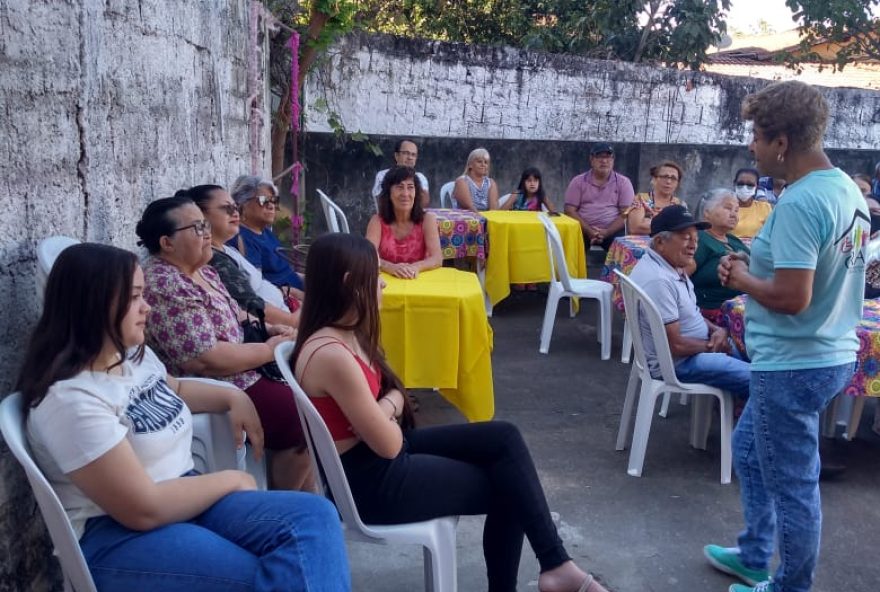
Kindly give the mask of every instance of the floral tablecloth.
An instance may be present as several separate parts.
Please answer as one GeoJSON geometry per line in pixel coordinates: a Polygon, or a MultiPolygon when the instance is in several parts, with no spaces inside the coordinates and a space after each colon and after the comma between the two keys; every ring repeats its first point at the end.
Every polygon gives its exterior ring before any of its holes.
{"type": "MultiPolygon", "coordinates": [[[[613,284],[614,288],[612,298],[615,308],[623,314],[624,308],[623,299],[618,285],[618,281],[614,271],[619,269],[626,275],[630,274],[632,269],[642,256],[650,244],[650,237],[643,235],[628,235],[614,239],[608,253],[599,279],[613,284]]],[[[752,239],[741,239],[748,247],[752,239]]]]}
{"type": "MultiPolygon", "coordinates": [[[[858,354],[858,366],[852,379],[843,391],[850,396],[865,396],[880,397],[880,299],[870,299],[865,301],[862,320],[857,327],[857,333],[860,343],[858,354]]],[[[742,296],[724,302],[721,309],[723,322],[739,350],[745,353],[744,332],[744,317],[746,297],[742,296]]]]}
{"type": "Polygon", "coordinates": [[[481,262],[485,262],[487,252],[486,229],[486,219],[478,214],[465,210],[431,208],[427,210],[431,212],[437,217],[442,257],[446,259],[457,259],[469,257],[474,257],[481,262]]]}

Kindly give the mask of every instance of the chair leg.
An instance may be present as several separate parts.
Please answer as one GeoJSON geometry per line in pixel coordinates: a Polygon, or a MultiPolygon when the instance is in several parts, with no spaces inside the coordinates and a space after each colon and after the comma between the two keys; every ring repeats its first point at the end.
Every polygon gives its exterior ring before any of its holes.
{"type": "Polygon", "coordinates": [[[668,409],[670,400],[672,393],[667,391],[663,396],[659,416],[666,418],[668,415],[668,409]]]}
{"type": "Polygon", "coordinates": [[[612,315],[610,294],[606,294],[599,297],[599,321],[597,334],[600,335],[601,351],[601,360],[609,360],[611,356],[611,347],[612,343],[611,332],[611,323],[612,315]]]}
{"type": "Polygon", "coordinates": [[[546,306],[541,333],[539,351],[540,353],[547,354],[549,349],[549,345],[556,317],[559,299],[561,298],[561,292],[556,291],[551,283],[546,306]]]}
{"type": "Polygon", "coordinates": [[[640,380],[639,370],[637,364],[632,364],[624,401],[618,432],[616,443],[615,450],[620,451],[624,450],[628,439],[632,420],[632,411],[640,380]]]}
{"type": "Polygon", "coordinates": [[[439,588],[435,584],[435,575],[436,571],[434,568],[434,564],[432,556],[432,550],[427,546],[423,546],[423,563],[425,588],[426,592],[439,592],[439,588]]]}
{"type": "MultiPolygon", "coordinates": [[[[571,296],[570,298],[569,296],[569,317],[574,319],[575,315],[576,317],[577,311],[575,303],[575,297],[571,296]]],[[[583,303],[579,303],[579,305],[581,304],[583,303]]]]}
{"type": "Polygon", "coordinates": [[[683,406],[687,405],[688,403],[688,399],[689,395],[683,391],[680,395],[680,397],[679,404],[683,406]]]}
{"type": "Polygon", "coordinates": [[[425,589],[431,592],[457,592],[457,567],[455,526],[444,523],[438,530],[432,544],[424,547],[425,589]]]}
{"type": "Polygon", "coordinates": [[[724,392],[719,402],[720,414],[721,450],[721,484],[729,484],[731,481],[732,467],[732,442],[733,420],[733,399],[730,393],[724,392]]]}
{"type": "Polygon", "coordinates": [[[622,363],[628,363],[630,362],[633,345],[632,344],[632,334],[629,328],[628,322],[625,318],[624,322],[622,350],[621,353],[621,359],[622,363]]]}
{"type": "Polygon", "coordinates": [[[639,398],[628,467],[628,475],[641,477],[646,451],[657,395],[651,383],[642,380],[642,386],[639,398]]]}
{"type": "Polygon", "coordinates": [[[706,450],[708,438],[708,434],[711,426],[712,414],[714,407],[714,398],[704,395],[695,396],[691,411],[691,431],[690,442],[692,447],[702,450],[706,450]]]}
{"type": "Polygon", "coordinates": [[[850,441],[856,436],[863,411],[866,397],[864,396],[857,396],[852,402],[852,409],[846,431],[845,440],[850,441]]]}
{"type": "Polygon", "coordinates": [[[827,438],[834,438],[836,435],[836,418],[838,410],[838,403],[841,395],[837,395],[826,408],[821,419],[822,421],[822,435],[827,438]]]}

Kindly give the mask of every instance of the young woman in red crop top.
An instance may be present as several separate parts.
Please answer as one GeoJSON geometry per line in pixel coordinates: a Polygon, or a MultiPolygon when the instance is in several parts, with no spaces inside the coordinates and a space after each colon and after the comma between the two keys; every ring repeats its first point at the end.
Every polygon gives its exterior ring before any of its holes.
{"type": "Polygon", "coordinates": [[[413,280],[419,272],[440,267],[442,260],[439,235],[436,218],[433,213],[425,212],[416,196],[421,193],[420,182],[413,168],[398,166],[389,170],[383,179],[382,190],[377,199],[378,213],[371,218],[368,224],[366,235],[379,252],[381,270],[395,276],[413,280]]]}
{"type": "Polygon", "coordinates": [[[298,341],[291,360],[298,380],[330,428],[360,514],[368,524],[393,524],[421,521],[444,516],[486,514],[483,542],[490,591],[515,591],[524,535],[535,551],[541,568],[538,584],[539,592],[608,592],[570,559],[559,538],[531,457],[517,427],[502,421],[414,428],[404,388],[385,361],[379,345],[379,304],[384,284],[379,277],[377,252],[370,242],[354,235],[336,233],[323,235],[310,248],[306,271],[309,283],[302,309],[298,341]]]}

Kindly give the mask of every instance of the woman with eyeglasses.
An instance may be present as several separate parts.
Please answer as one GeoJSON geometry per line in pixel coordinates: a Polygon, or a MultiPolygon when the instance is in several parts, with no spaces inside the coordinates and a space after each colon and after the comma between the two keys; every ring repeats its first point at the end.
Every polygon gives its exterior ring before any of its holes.
{"type": "Polygon", "coordinates": [[[737,171],[734,181],[735,194],[739,202],[739,222],[733,231],[734,235],[740,238],[750,238],[756,236],[772,211],[771,203],[756,200],[758,190],[759,172],[752,168],[742,168],[737,171]]]}
{"type": "Polygon", "coordinates": [[[683,174],[682,167],[673,161],[666,160],[650,168],[651,182],[651,191],[637,194],[626,214],[627,224],[626,234],[635,235],[649,235],[652,218],[666,207],[673,205],[687,206],[674,194],[679,189],[683,174]]]}
{"type": "Polygon", "coordinates": [[[299,312],[291,312],[280,289],[270,282],[263,278],[261,271],[251,264],[240,252],[224,243],[239,235],[240,219],[238,208],[226,190],[222,186],[205,184],[178,191],[176,195],[182,195],[191,198],[205,215],[206,220],[210,223],[213,255],[209,263],[217,272],[225,287],[243,310],[255,314],[262,312],[267,322],[297,327],[299,322],[299,312]]]}
{"type": "Polygon", "coordinates": [[[151,255],[144,264],[145,283],[144,296],[151,307],[147,329],[147,341],[173,375],[192,375],[216,378],[230,382],[248,394],[256,408],[264,429],[266,448],[272,451],[270,463],[270,478],[274,487],[280,489],[306,489],[312,486],[312,475],[297,411],[287,385],[261,375],[256,369],[274,360],[274,349],[277,344],[295,338],[295,329],[284,325],[268,325],[269,338],[263,343],[244,343],[242,323],[247,317],[224,286],[216,272],[208,263],[213,255],[211,225],[193,201],[184,195],[155,200],[146,209],[136,228],[141,243],[151,255]]]}
{"type": "MultiPolygon", "coordinates": [[[[239,208],[240,214],[240,231],[238,237],[229,241],[230,246],[236,248],[256,267],[261,270],[266,279],[286,292],[294,294],[297,300],[302,300],[303,281],[284,256],[279,253],[279,249],[282,245],[272,231],[279,203],[277,187],[269,180],[258,176],[243,175],[236,179],[230,191],[232,198],[239,208]]],[[[298,303],[287,299],[292,309],[298,307],[298,303]]]]}

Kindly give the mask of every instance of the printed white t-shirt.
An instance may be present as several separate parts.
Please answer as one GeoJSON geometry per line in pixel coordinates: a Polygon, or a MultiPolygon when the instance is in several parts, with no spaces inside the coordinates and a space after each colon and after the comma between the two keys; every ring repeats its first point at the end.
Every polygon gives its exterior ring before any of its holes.
{"type": "Polygon", "coordinates": [[[105,515],[104,511],[71,482],[67,474],[83,467],[105,454],[126,437],[149,476],[156,482],[177,478],[194,468],[191,451],[192,431],[192,417],[188,408],[166,382],[166,369],[148,346],[140,364],[128,359],[122,363],[122,376],[100,372],[84,371],[73,377],[53,384],[40,404],[29,411],[26,428],[28,439],[35,459],[58,496],[78,536],[82,536],[87,518],[105,515]]]}

